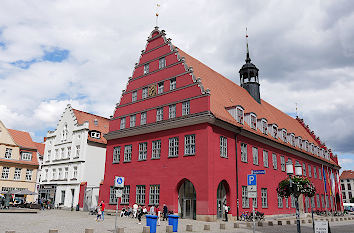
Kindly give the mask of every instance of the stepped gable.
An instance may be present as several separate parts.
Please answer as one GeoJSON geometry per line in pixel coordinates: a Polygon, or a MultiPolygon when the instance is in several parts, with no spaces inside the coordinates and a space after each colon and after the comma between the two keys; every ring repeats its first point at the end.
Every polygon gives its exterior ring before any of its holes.
{"type": "Polygon", "coordinates": [[[103,137],[103,135],[108,133],[109,129],[109,119],[100,116],[85,112],[76,109],[72,109],[75,115],[78,124],[81,125],[88,121],[89,125],[89,131],[93,130],[101,132],[101,135],[100,139],[93,138],[92,139],[90,135],[88,135],[88,139],[89,141],[107,144],[107,140],[103,137]],[[95,125],[95,120],[97,120],[97,125],[95,125]]]}
{"type": "MultiPolygon", "coordinates": [[[[262,99],[261,104],[255,101],[252,97],[246,90],[220,74],[198,60],[189,55],[185,52],[178,48],[178,52],[181,57],[184,57],[187,65],[192,67],[195,76],[201,79],[201,82],[205,88],[210,90],[210,109],[214,116],[218,118],[234,125],[239,126],[249,131],[278,142],[312,156],[327,162],[327,160],[321,157],[302,150],[282,141],[279,139],[275,139],[269,135],[265,135],[258,130],[257,132],[249,127],[245,121],[244,125],[238,123],[226,109],[239,105],[245,109],[245,113],[254,112],[257,116],[258,119],[264,118],[268,120],[268,124],[277,124],[279,129],[285,128],[288,133],[293,133],[297,136],[301,136],[303,140],[308,140],[309,142],[321,147],[321,144],[317,142],[306,129],[296,120],[273,106],[262,99]]],[[[333,161],[329,161],[333,164],[339,166],[333,161]]]]}

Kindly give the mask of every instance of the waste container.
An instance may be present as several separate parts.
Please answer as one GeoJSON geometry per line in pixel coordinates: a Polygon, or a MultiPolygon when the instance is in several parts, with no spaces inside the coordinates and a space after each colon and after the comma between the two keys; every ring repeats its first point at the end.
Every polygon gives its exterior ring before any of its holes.
{"type": "Polygon", "coordinates": [[[158,216],[152,215],[146,215],[146,226],[149,226],[150,228],[150,233],[156,233],[157,217],[158,216]]]}
{"type": "Polygon", "coordinates": [[[178,220],[179,216],[177,215],[168,215],[168,223],[170,226],[171,224],[173,228],[173,232],[177,232],[178,228],[178,220]]]}

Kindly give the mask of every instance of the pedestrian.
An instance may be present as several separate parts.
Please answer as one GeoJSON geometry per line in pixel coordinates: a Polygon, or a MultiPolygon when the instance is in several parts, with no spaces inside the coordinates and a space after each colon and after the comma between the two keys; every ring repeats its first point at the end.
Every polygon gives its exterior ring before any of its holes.
{"type": "Polygon", "coordinates": [[[123,217],[125,215],[126,211],[125,207],[124,209],[123,207],[122,210],[120,214],[120,217],[123,217]]]}
{"type": "Polygon", "coordinates": [[[104,221],[104,217],[105,205],[104,201],[102,200],[100,204],[101,214],[102,221],[104,221]]]}
{"type": "Polygon", "coordinates": [[[150,208],[150,215],[155,215],[155,208],[153,204],[150,208]]]}
{"type": "Polygon", "coordinates": [[[135,203],[133,206],[133,218],[136,218],[137,217],[138,205],[135,203]]]}
{"type": "Polygon", "coordinates": [[[143,208],[143,214],[147,214],[147,209],[145,205],[143,208]]]}
{"type": "Polygon", "coordinates": [[[139,206],[137,212],[137,217],[139,222],[137,223],[140,224],[141,224],[141,218],[143,214],[143,210],[141,206],[139,206]]]}
{"type": "Polygon", "coordinates": [[[102,218],[101,217],[102,214],[100,205],[99,205],[96,207],[97,211],[97,216],[96,221],[100,221],[98,220],[102,218]]]}
{"type": "Polygon", "coordinates": [[[225,220],[223,220],[227,222],[228,220],[228,205],[227,207],[226,203],[224,203],[223,206],[225,216],[225,220]]]}
{"type": "Polygon", "coordinates": [[[157,224],[159,227],[161,223],[160,219],[161,221],[160,217],[161,213],[159,207],[160,206],[156,206],[156,210],[154,211],[156,211],[157,219],[157,224]]]}
{"type": "Polygon", "coordinates": [[[164,203],[163,205],[163,221],[167,220],[168,209],[166,205],[164,203]]]}

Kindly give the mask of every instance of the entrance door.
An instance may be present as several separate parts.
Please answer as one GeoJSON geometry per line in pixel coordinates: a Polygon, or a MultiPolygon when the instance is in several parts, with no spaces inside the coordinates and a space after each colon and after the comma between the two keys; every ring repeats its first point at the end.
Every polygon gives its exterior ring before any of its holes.
{"type": "Polygon", "coordinates": [[[226,197],[226,190],[225,186],[223,182],[222,182],[218,185],[217,194],[217,218],[223,218],[223,205],[226,204],[227,204],[226,197]]]}
{"type": "Polygon", "coordinates": [[[71,189],[72,199],[71,203],[71,207],[75,206],[74,205],[74,201],[75,189],[71,189]]]}
{"type": "Polygon", "coordinates": [[[196,219],[196,192],[192,183],[188,180],[186,180],[181,186],[179,189],[179,193],[178,197],[179,201],[179,212],[181,213],[181,217],[184,218],[192,219],[196,219]]]}

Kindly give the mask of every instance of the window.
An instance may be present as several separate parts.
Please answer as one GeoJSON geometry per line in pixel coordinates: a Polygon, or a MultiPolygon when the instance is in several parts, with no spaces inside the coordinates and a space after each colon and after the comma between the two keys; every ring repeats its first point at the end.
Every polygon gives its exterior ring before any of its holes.
{"type": "Polygon", "coordinates": [[[326,207],[327,209],[329,206],[329,204],[328,195],[325,195],[326,207]]]}
{"type": "Polygon", "coordinates": [[[139,158],[140,162],[142,160],[146,160],[147,156],[147,142],[142,142],[144,143],[139,143],[139,158]]]}
{"type": "Polygon", "coordinates": [[[263,151],[263,157],[264,167],[269,167],[268,160],[268,151],[264,150],[263,151]]]}
{"type": "Polygon", "coordinates": [[[172,137],[174,138],[169,138],[169,157],[177,157],[178,155],[178,147],[179,141],[178,137],[172,137]]]}
{"type": "Polygon", "coordinates": [[[315,196],[311,197],[311,206],[312,208],[316,208],[315,203],[315,197],[313,197],[315,196]]]}
{"type": "Polygon", "coordinates": [[[190,102],[188,101],[186,101],[182,103],[182,116],[184,116],[190,114],[190,102]]]}
{"type": "Polygon", "coordinates": [[[170,79],[170,90],[172,90],[176,89],[176,78],[172,78],[174,79],[170,79]]]}
{"type": "Polygon", "coordinates": [[[21,158],[22,160],[31,161],[32,159],[32,153],[26,152],[22,152],[21,154],[21,158]]]}
{"type": "Polygon", "coordinates": [[[45,173],[44,180],[47,181],[49,173],[48,169],[45,169],[45,173]]]}
{"type": "Polygon", "coordinates": [[[276,171],[277,167],[277,155],[274,153],[272,153],[272,159],[273,167],[276,171]]]}
{"type": "Polygon", "coordinates": [[[124,162],[130,162],[132,157],[132,145],[126,145],[124,148],[124,162]]]}
{"type": "Polygon", "coordinates": [[[155,140],[157,141],[152,141],[152,159],[159,159],[161,154],[161,140],[155,140]]]}
{"type": "Polygon", "coordinates": [[[292,208],[296,208],[295,202],[295,198],[292,194],[291,197],[291,206],[292,208]]]}
{"type": "Polygon", "coordinates": [[[56,180],[57,178],[57,173],[56,169],[53,169],[52,172],[52,180],[56,180]]]}
{"type": "Polygon", "coordinates": [[[314,174],[314,178],[317,178],[317,168],[315,166],[313,169],[314,174]]]}
{"type": "Polygon", "coordinates": [[[345,185],[343,184],[341,184],[342,190],[345,190],[345,185]]]}
{"type": "Polygon", "coordinates": [[[68,172],[69,168],[67,166],[64,171],[64,179],[67,180],[68,178],[68,172]]]}
{"type": "Polygon", "coordinates": [[[67,158],[70,158],[71,156],[71,147],[67,147],[67,158]]]}
{"type": "Polygon", "coordinates": [[[257,198],[252,198],[252,207],[257,208],[258,204],[257,206],[257,198]]]}
{"type": "Polygon", "coordinates": [[[48,152],[47,156],[46,161],[49,162],[51,157],[51,150],[48,150],[48,152]]]}
{"type": "Polygon", "coordinates": [[[136,115],[131,115],[130,118],[130,127],[135,127],[136,123],[136,115]]]}
{"type": "Polygon", "coordinates": [[[159,84],[158,82],[158,94],[162,94],[164,90],[164,82],[160,82],[159,84]]]}
{"type": "Polygon", "coordinates": [[[278,196],[278,208],[283,208],[283,198],[278,195],[277,198],[278,196]]]}
{"type": "Polygon", "coordinates": [[[242,207],[245,208],[249,208],[249,200],[248,195],[247,186],[242,186],[242,207]]]}
{"type": "Polygon", "coordinates": [[[6,148],[5,153],[5,158],[11,158],[12,153],[12,149],[10,148],[6,148]]]}
{"type": "Polygon", "coordinates": [[[165,57],[161,58],[159,60],[159,69],[161,69],[165,67],[166,65],[166,61],[165,57]]]}
{"type": "Polygon", "coordinates": [[[243,124],[244,111],[241,107],[237,107],[236,110],[236,121],[241,124],[243,124]]]}
{"type": "Polygon", "coordinates": [[[132,94],[132,102],[138,101],[137,100],[137,91],[133,91],[132,94]]]}
{"type": "Polygon", "coordinates": [[[121,148],[119,145],[118,147],[114,147],[113,152],[113,163],[119,163],[120,161],[120,152],[121,148]]]}
{"type": "Polygon", "coordinates": [[[317,208],[321,208],[320,198],[319,194],[316,194],[316,198],[317,208]]]}
{"type": "Polygon", "coordinates": [[[306,176],[306,165],[307,164],[303,163],[303,176],[306,176]]]}
{"type": "Polygon", "coordinates": [[[112,204],[116,204],[118,199],[116,196],[116,191],[115,187],[112,187],[111,185],[110,190],[110,196],[109,203],[112,204]]]}
{"type": "Polygon", "coordinates": [[[254,147],[252,147],[253,162],[254,165],[259,165],[258,156],[258,148],[254,147]]]}
{"type": "Polygon", "coordinates": [[[64,159],[65,153],[65,152],[64,148],[61,148],[60,158],[63,159],[64,159]]]}
{"type": "Polygon", "coordinates": [[[286,144],[287,142],[287,132],[284,128],[282,131],[282,139],[286,144]]]}
{"type": "Polygon", "coordinates": [[[267,188],[261,188],[261,194],[262,204],[262,208],[268,208],[267,192],[267,188]]]}
{"type": "Polygon", "coordinates": [[[10,168],[8,167],[3,167],[2,171],[2,175],[1,178],[4,179],[8,179],[9,177],[9,172],[10,168]]]}
{"type": "Polygon", "coordinates": [[[308,173],[309,177],[312,177],[311,165],[308,165],[308,173]]]}
{"type": "Polygon", "coordinates": [[[351,198],[352,200],[352,192],[348,192],[349,198],[349,202],[351,198]]]}
{"type": "Polygon", "coordinates": [[[129,204],[130,192],[130,187],[129,185],[125,185],[123,190],[121,200],[121,204],[129,204]]]}
{"type": "Polygon", "coordinates": [[[186,135],[185,138],[185,143],[184,154],[187,155],[194,155],[195,153],[195,135],[186,135]]]}
{"type": "Polygon", "coordinates": [[[142,112],[141,114],[140,125],[142,125],[146,124],[146,118],[147,114],[146,116],[147,113],[146,112],[142,112]]]}
{"type": "Polygon", "coordinates": [[[156,121],[160,121],[163,120],[163,108],[161,107],[162,108],[158,108],[156,114],[156,121]]]}
{"type": "Polygon", "coordinates": [[[227,146],[227,138],[223,136],[220,136],[220,156],[224,158],[227,158],[228,157],[227,146]]]}
{"type": "Polygon", "coordinates": [[[91,132],[91,137],[93,138],[100,139],[100,133],[98,132],[91,132]]]}
{"type": "Polygon", "coordinates": [[[30,180],[28,181],[32,180],[32,174],[33,170],[29,169],[27,169],[26,172],[26,180],[30,180]]]}
{"type": "Polygon", "coordinates": [[[318,168],[318,177],[321,181],[322,179],[322,174],[320,168],[318,168]]]}
{"type": "Polygon", "coordinates": [[[145,185],[137,185],[136,188],[136,203],[140,205],[145,205],[145,189],[146,191],[145,185]]]}
{"type": "Polygon", "coordinates": [[[171,104],[173,105],[169,105],[169,119],[177,117],[176,116],[176,104],[171,104]]]}
{"type": "Polygon", "coordinates": [[[55,159],[58,160],[59,158],[59,150],[57,149],[55,149],[55,159]]]}
{"type": "Polygon", "coordinates": [[[58,178],[59,180],[62,179],[62,168],[59,168],[58,171],[58,178]]]}
{"type": "Polygon", "coordinates": [[[246,162],[247,164],[247,144],[243,143],[241,143],[241,160],[242,162],[246,162]]]}
{"type": "Polygon", "coordinates": [[[257,128],[257,119],[255,115],[250,115],[250,126],[251,128],[256,130],[257,128]]]}
{"type": "Polygon", "coordinates": [[[144,67],[144,74],[148,74],[149,72],[149,64],[145,64],[144,67]]]}
{"type": "Polygon", "coordinates": [[[346,198],[346,193],[344,192],[342,192],[343,200],[347,199],[346,198]]]}
{"type": "Polygon", "coordinates": [[[322,208],[325,208],[325,203],[324,196],[322,193],[321,198],[322,208]]]}
{"type": "Polygon", "coordinates": [[[14,180],[20,180],[21,178],[21,170],[23,169],[19,168],[15,168],[14,176],[14,180]]]}
{"type": "Polygon", "coordinates": [[[149,204],[152,205],[159,205],[159,200],[160,186],[158,185],[150,185],[149,200],[149,204]]]}
{"type": "Polygon", "coordinates": [[[277,125],[274,125],[273,123],[272,128],[272,136],[275,138],[277,138],[278,133],[278,129],[277,125]]]}
{"type": "Polygon", "coordinates": [[[68,132],[68,130],[67,123],[65,123],[63,128],[62,135],[62,139],[60,140],[64,141],[67,140],[68,132]]]}
{"type": "Polygon", "coordinates": [[[289,197],[287,198],[285,198],[286,208],[289,208],[289,197]]]}
{"type": "Polygon", "coordinates": [[[120,129],[124,129],[125,127],[126,122],[126,118],[124,117],[122,117],[120,123],[120,129]]]}
{"type": "Polygon", "coordinates": [[[76,166],[74,166],[73,171],[73,179],[77,179],[78,173],[78,167],[76,166]]]}
{"type": "Polygon", "coordinates": [[[77,145],[76,148],[76,157],[75,155],[76,158],[80,156],[80,145],[77,145]]]}
{"type": "Polygon", "coordinates": [[[261,129],[262,133],[267,134],[268,132],[267,133],[268,129],[267,131],[268,128],[267,121],[263,119],[262,118],[261,125],[261,129]]]}
{"type": "Polygon", "coordinates": [[[281,171],[285,171],[285,157],[284,156],[280,156],[281,167],[281,171]]]}
{"type": "Polygon", "coordinates": [[[142,89],[142,98],[144,99],[148,97],[148,88],[146,87],[142,89]]]}
{"type": "MultiPolygon", "coordinates": [[[[349,191],[351,190],[351,184],[349,182],[347,185],[349,191]]],[[[350,193],[351,192],[349,192],[349,193],[350,193]]]]}

